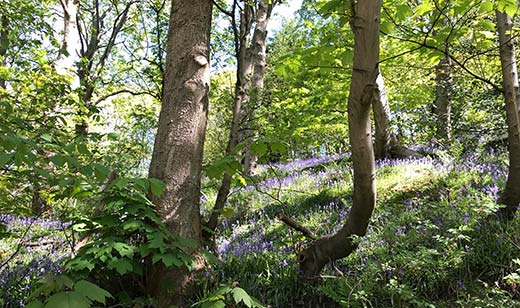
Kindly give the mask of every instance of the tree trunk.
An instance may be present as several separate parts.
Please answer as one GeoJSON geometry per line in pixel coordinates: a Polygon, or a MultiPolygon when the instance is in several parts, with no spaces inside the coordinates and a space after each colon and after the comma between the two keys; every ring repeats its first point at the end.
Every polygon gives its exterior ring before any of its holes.
{"type": "MultiPolygon", "coordinates": [[[[164,92],[158,126],[149,173],[149,177],[162,180],[167,185],[164,196],[152,198],[162,218],[172,232],[183,238],[194,240],[200,244],[201,238],[201,226],[199,204],[203,147],[207,117],[210,77],[209,48],[212,8],[212,0],[179,0],[172,3],[168,36],[166,67],[164,79],[164,92]]],[[[191,274],[186,270],[181,270],[164,272],[155,281],[154,295],[159,299],[159,307],[167,307],[173,304],[184,308],[188,289],[192,282],[191,274]],[[174,288],[167,288],[170,284],[174,288]]]]}
{"type": "MultiPolygon", "coordinates": [[[[9,20],[7,15],[4,14],[0,16],[0,66],[6,67],[7,63],[7,51],[9,47],[9,37],[8,39],[9,31],[9,20]]],[[[7,85],[5,80],[0,77],[0,88],[5,89],[6,89],[7,85]]]]}
{"type": "MultiPolygon", "coordinates": [[[[265,72],[265,51],[267,30],[266,29],[270,14],[275,1],[261,0],[258,6],[256,17],[256,26],[253,35],[252,42],[252,46],[249,47],[248,39],[253,22],[252,18],[253,14],[252,6],[246,5],[241,13],[240,28],[236,42],[238,43],[236,55],[237,61],[237,79],[235,87],[235,93],[233,115],[229,139],[226,151],[226,155],[232,155],[234,149],[240,141],[252,137],[245,133],[240,134],[240,129],[244,127],[247,122],[247,117],[253,110],[244,106],[245,104],[250,103],[251,93],[252,88],[254,96],[258,96],[263,87],[263,79],[265,72]]],[[[226,173],[224,177],[217,195],[217,199],[206,226],[210,230],[214,231],[217,227],[220,214],[227,200],[231,185],[231,176],[226,173]]],[[[255,160],[250,152],[250,143],[246,147],[246,167],[244,168],[248,173],[247,168],[253,166],[255,160]]],[[[250,131],[248,128],[242,131],[250,131]]]]}
{"type": "Polygon", "coordinates": [[[507,219],[512,219],[514,216],[520,203],[520,117],[519,113],[520,101],[520,95],[517,66],[515,54],[515,48],[512,36],[512,18],[505,13],[497,11],[496,14],[500,48],[500,56],[502,71],[503,92],[504,96],[506,112],[506,117],[508,129],[509,165],[508,176],[505,188],[502,193],[498,202],[506,206],[500,212],[501,216],[507,219]]]}
{"type": "Polygon", "coordinates": [[[78,35],[77,21],[77,17],[79,4],[79,0],[64,0],[60,1],[63,11],[64,16],[63,19],[63,34],[62,43],[60,48],[58,57],[56,65],[56,68],[59,73],[67,73],[67,70],[73,68],[74,64],[74,54],[76,51],[75,47],[76,41],[78,35]]]}
{"type": "Polygon", "coordinates": [[[445,58],[441,59],[439,63],[436,67],[436,95],[434,104],[434,108],[437,119],[437,133],[438,137],[448,142],[451,140],[451,94],[453,83],[451,76],[451,60],[447,55],[445,58]]]}
{"type": "Polygon", "coordinates": [[[375,159],[394,158],[421,157],[418,153],[407,148],[401,145],[390,126],[390,108],[386,92],[384,80],[380,71],[378,74],[375,86],[372,104],[375,127],[375,136],[374,149],[375,159]]]}
{"type": "Polygon", "coordinates": [[[379,51],[379,32],[381,0],[352,2],[352,16],[351,24],[354,34],[354,59],[348,106],[349,134],[352,150],[352,156],[354,175],[354,181],[353,204],[346,223],[336,234],[319,239],[297,256],[303,278],[310,279],[318,276],[324,266],[329,262],[348,256],[356,247],[351,237],[353,235],[364,236],[376,201],[375,180],[375,167],[371,136],[370,111],[378,71],[379,51]]]}
{"type": "MultiPolygon", "coordinates": [[[[251,117],[262,99],[263,93],[266,62],[266,48],[267,44],[266,40],[267,36],[267,27],[273,8],[275,4],[274,1],[264,0],[259,1],[259,2],[256,14],[256,25],[252,42],[253,70],[250,105],[250,109],[247,113],[251,117]]],[[[251,127],[252,121],[248,121],[244,124],[247,126],[246,135],[246,142],[244,168],[245,175],[251,176],[256,173],[257,162],[258,158],[251,150],[251,145],[257,128],[251,127]]]]}

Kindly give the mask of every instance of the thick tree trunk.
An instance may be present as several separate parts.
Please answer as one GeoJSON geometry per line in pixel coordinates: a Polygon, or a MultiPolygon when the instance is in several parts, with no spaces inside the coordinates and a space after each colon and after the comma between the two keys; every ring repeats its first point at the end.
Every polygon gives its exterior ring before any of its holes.
{"type": "Polygon", "coordinates": [[[370,111],[378,71],[379,51],[379,31],[381,0],[352,2],[352,16],[351,24],[354,34],[354,60],[348,107],[349,133],[352,150],[352,157],[354,173],[354,181],[353,204],[346,223],[337,234],[319,239],[301,253],[298,257],[303,278],[310,279],[318,276],[324,266],[330,262],[348,256],[356,247],[352,240],[351,235],[364,236],[376,201],[375,180],[375,167],[371,136],[370,111]]]}
{"type": "MultiPolygon", "coordinates": [[[[164,195],[153,200],[163,220],[173,232],[183,238],[194,240],[200,244],[201,238],[201,226],[199,204],[203,146],[206,126],[210,77],[209,48],[212,8],[212,0],[181,0],[172,2],[168,39],[166,66],[164,81],[164,93],[152,158],[148,177],[162,180],[166,185],[166,191],[164,195]]],[[[175,305],[182,307],[186,305],[186,291],[192,282],[190,273],[185,270],[163,273],[162,277],[155,279],[156,287],[154,292],[160,303],[160,308],[175,305]],[[175,287],[171,289],[166,287],[171,285],[175,287]]]]}
{"type": "Polygon", "coordinates": [[[512,219],[514,216],[520,203],[520,117],[519,113],[520,101],[520,92],[518,78],[517,64],[515,54],[515,48],[512,36],[512,21],[511,17],[504,13],[497,11],[496,14],[499,37],[500,49],[500,58],[501,62],[505,105],[508,130],[509,160],[509,166],[507,182],[498,202],[506,206],[500,212],[501,216],[507,219],[512,219]]]}
{"type": "Polygon", "coordinates": [[[59,73],[67,73],[67,70],[72,69],[74,65],[74,53],[76,52],[75,45],[79,39],[78,37],[77,18],[79,4],[79,0],[60,0],[64,15],[63,20],[63,37],[56,65],[56,68],[59,73]]]}
{"type": "Polygon", "coordinates": [[[390,123],[390,107],[386,93],[386,90],[381,72],[378,72],[378,76],[376,81],[372,105],[374,117],[375,128],[374,149],[375,159],[394,158],[421,157],[418,153],[407,148],[401,145],[392,130],[390,123]]]}
{"type": "MultiPolygon", "coordinates": [[[[6,67],[7,63],[7,51],[9,47],[9,37],[8,39],[9,31],[9,20],[8,18],[5,14],[0,16],[0,66],[6,67]]],[[[0,77],[0,88],[5,89],[7,85],[5,80],[0,77]]]]}
{"type": "Polygon", "coordinates": [[[435,112],[437,119],[437,133],[438,137],[446,141],[451,140],[451,94],[453,86],[453,82],[451,76],[451,60],[447,55],[445,58],[441,59],[439,63],[436,67],[436,95],[434,105],[435,112]]]}

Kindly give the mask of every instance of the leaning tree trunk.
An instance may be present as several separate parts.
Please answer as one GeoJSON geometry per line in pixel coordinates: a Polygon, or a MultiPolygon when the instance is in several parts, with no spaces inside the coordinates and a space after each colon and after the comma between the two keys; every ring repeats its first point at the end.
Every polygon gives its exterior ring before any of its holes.
{"type": "Polygon", "coordinates": [[[451,140],[451,95],[453,84],[451,76],[451,61],[449,57],[445,56],[436,67],[436,95],[434,103],[434,108],[437,119],[437,133],[438,137],[448,142],[451,140]]]}
{"type": "Polygon", "coordinates": [[[390,107],[387,96],[384,80],[380,71],[378,74],[375,86],[372,104],[374,118],[375,128],[374,149],[375,159],[394,158],[421,157],[417,152],[411,150],[400,144],[390,125],[390,107]]]}
{"type": "Polygon", "coordinates": [[[371,136],[370,111],[378,71],[379,51],[379,29],[381,0],[362,1],[352,2],[352,16],[351,24],[354,34],[354,59],[348,106],[349,134],[352,150],[352,157],[354,173],[354,182],[353,203],[346,223],[336,234],[316,240],[312,245],[304,250],[298,257],[303,278],[310,279],[318,276],[324,266],[328,263],[347,256],[357,247],[352,239],[352,235],[363,236],[366,232],[369,220],[373,211],[376,199],[375,182],[375,167],[371,136]]]}
{"type": "MultiPolygon", "coordinates": [[[[210,77],[209,48],[212,8],[212,0],[179,0],[172,3],[167,47],[166,68],[164,79],[164,93],[152,158],[148,177],[163,180],[167,188],[164,195],[153,200],[162,219],[173,233],[183,238],[190,239],[200,243],[201,239],[201,227],[199,203],[203,147],[207,117],[210,77]]],[[[163,272],[160,278],[155,279],[156,287],[153,293],[159,299],[160,307],[168,307],[173,304],[185,308],[187,291],[192,283],[192,275],[186,270],[180,269],[176,271],[163,272]],[[174,288],[164,290],[168,285],[174,288]]]]}
{"type": "Polygon", "coordinates": [[[512,35],[512,20],[510,16],[505,13],[497,11],[496,14],[500,48],[500,57],[502,70],[503,88],[503,92],[505,101],[506,115],[508,130],[509,160],[509,166],[507,182],[498,202],[506,206],[500,212],[501,216],[507,219],[512,219],[514,216],[520,203],[520,114],[520,95],[517,66],[515,54],[515,48],[512,35]]]}

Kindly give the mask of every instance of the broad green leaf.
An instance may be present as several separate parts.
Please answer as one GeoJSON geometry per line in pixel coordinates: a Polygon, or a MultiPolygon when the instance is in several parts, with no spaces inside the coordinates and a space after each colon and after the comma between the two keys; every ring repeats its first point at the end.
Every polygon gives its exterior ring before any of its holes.
{"type": "Polygon", "coordinates": [[[116,259],[112,259],[112,260],[108,262],[108,267],[112,269],[115,269],[120,275],[124,275],[125,274],[133,271],[133,267],[131,263],[126,259],[120,258],[116,259]]]}
{"type": "Polygon", "coordinates": [[[424,1],[423,2],[423,3],[416,7],[416,15],[419,16],[431,11],[434,9],[434,5],[428,0],[424,1]]]}
{"type": "Polygon", "coordinates": [[[217,300],[219,301],[210,301],[202,303],[200,307],[203,308],[225,308],[226,306],[225,302],[221,300],[217,300]]]}
{"type": "Polygon", "coordinates": [[[494,7],[493,8],[493,3],[488,1],[485,1],[480,4],[479,12],[480,11],[481,13],[485,13],[493,11],[494,7]]]}
{"type": "Polygon", "coordinates": [[[172,254],[159,254],[153,256],[152,261],[155,265],[160,259],[165,266],[169,267],[176,266],[174,267],[179,267],[183,265],[183,262],[172,254]]]}
{"type": "Polygon", "coordinates": [[[31,302],[26,306],[24,307],[29,308],[44,308],[44,304],[41,301],[37,300],[32,302],[31,302]]]}
{"type": "Polygon", "coordinates": [[[4,166],[10,161],[13,156],[13,154],[1,154],[0,157],[0,166],[4,166]]]}
{"type": "Polygon", "coordinates": [[[90,282],[85,280],[79,280],[74,286],[74,290],[86,297],[92,300],[105,304],[107,298],[112,298],[112,296],[109,292],[90,282]]]}
{"type": "Polygon", "coordinates": [[[91,304],[90,300],[78,292],[62,292],[55,294],[48,299],[45,308],[89,308],[91,304]]]}
{"type": "Polygon", "coordinates": [[[110,170],[106,167],[103,165],[99,164],[95,164],[93,165],[94,169],[94,173],[98,181],[102,181],[106,180],[110,172],[110,170]]]}
{"type": "Polygon", "coordinates": [[[55,165],[59,167],[65,166],[64,165],[66,161],[65,157],[64,157],[60,155],[55,155],[51,157],[50,158],[51,162],[55,165]]]}
{"type": "Polygon", "coordinates": [[[236,287],[232,290],[232,294],[236,304],[243,302],[247,307],[251,307],[252,306],[252,302],[251,298],[247,293],[246,291],[239,287],[236,287]]]}

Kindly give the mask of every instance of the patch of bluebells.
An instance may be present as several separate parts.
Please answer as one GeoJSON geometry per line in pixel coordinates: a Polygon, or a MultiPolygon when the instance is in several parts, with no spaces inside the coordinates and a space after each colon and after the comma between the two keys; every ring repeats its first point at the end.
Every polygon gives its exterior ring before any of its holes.
{"type": "Polygon", "coordinates": [[[273,168],[279,172],[289,172],[297,170],[301,170],[314,167],[319,165],[328,163],[340,160],[350,155],[350,153],[342,153],[340,154],[330,155],[326,156],[318,157],[303,159],[297,159],[293,161],[289,162],[284,162],[268,164],[267,166],[263,166],[264,169],[269,168],[273,168]]]}
{"type": "Polygon", "coordinates": [[[4,299],[3,307],[24,307],[33,285],[43,275],[49,273],[61,273],[61,260],[69,254],[65,231],[69,224],[56,220],[37,218],[20,217],[12,215],[0,215],[0,222],[6,226],[11,236],[0,240],[0,298],[4,299]]]}

